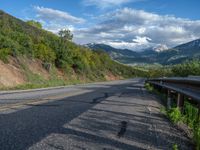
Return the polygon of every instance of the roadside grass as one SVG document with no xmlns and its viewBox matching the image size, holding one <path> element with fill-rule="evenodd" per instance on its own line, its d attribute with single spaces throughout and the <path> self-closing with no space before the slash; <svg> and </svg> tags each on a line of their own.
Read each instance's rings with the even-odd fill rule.
<svg viewBox="0 0 200 150">
<path fill-rule="evenodd" d="M 170 111 L 169 109 L 167 115 L 174 124 L 182 123 L 186 124 L 191 131 L 192 131 L 193 139 L 196 145 L 196 150 L 200 150 L 200 118 L 198 116 L 198 110 L 195 106 L 191 104 L 186 100 L 184 106 L 183 111 L 184 109 L 184 111 L 183 115 L 178 107 L 171 108 Z"/>
<path fill-rule="evenodd" d="M 93 74 L 71 74 L 66 74 L 62 77 L 64 78 L 58 77 L 57 71 L 55 66 L 52 66 L 51 70 L 49 72 L 49 78 L 47 79 L 45 79 L 42 75 L 36 74 L 31 71 L 26 64 L 21 64 L 21 68 L 23 71 L 26 78 L 26 82 L 25 84 L 21 84 L 14 87 L 6 87 L 0 86 L 0 90 L 24 90 L 31 89 L 44 88 L 62 86 L 73 85 L 90 83 L 94 82 L 98 82 L 109 81 L 103 76 L 103 72 L 100 76 Z"/>
<path fill-rule="evenodd" d="M 52 68 L 49 73 L 49 79 L 45 79 L 42 75 L 36 74 L 30 71 L 30 70 L 26 65 L 22 64 L 21 67 L 23 69 L 25 77 L 27 82 L 25 84 L 21 84 L 14 87 L 4 87 L 2 86 L 1 85 L 0 90 L 23 90 L 30 89 L 43 88 L 52 87 L 61 86 L 72 85 L 84 83 L 87 81 L 83 80 L 82 80 L 77 77 L 75 78 L 64 79 L 58 78 L 55 67 L 52 67 Z"/>
<path fill-rule="evenodd" d="M 181 121 L 182 121 L 182 117 L 183 117 L 181 113 L 181 112 L 178 107 L 174 107 L 172 108 L 167 111 L 167 115 L 174 124 L 176 124 Z"/>
<path fill-rule="evenodd" d="M 174 150 L 179 150 L 178 147 L 177 143 L 176 145 L 175 143 L 172 148 Z"/>
<path fill-rule="evenodd" d="M 193 105 L 194 104 L 189 103 L 189 100 L 187 99 L 185 99 L 185 102 L 183 108 L 183 113 L 181 113 L 180 109 L 177 107 L 175 101 L 172 105 L 172 108 L 170 109 L 165 108 L 167 107 L 161 107 L 160 109 L 161 113 L 165 114 L 173 123 L 177 125 L 180 123 L 186 124 L 188 128 L 192 131 L 193 139 L 193 140 L 196 145 L 196 150 L 200 150 L 200 119 L 198 116 L 198 108 Z M 158 94 L 163 100 L 167 100 L 166 96 L 158 91 L 148 84 L 145 85 L 145 86 L 148 91 L 152 93 Z M 176 144 L 174 144 L 172 148 L 173 150 L 177 150 L 178 149 L 178 145 Z"/>
<path fill-rule="evenodd" d="M 148 82 L 147 84 L 146 82 L 145 87 L 149 92 L 153 92 L 155 90 Z"/>
</svg>

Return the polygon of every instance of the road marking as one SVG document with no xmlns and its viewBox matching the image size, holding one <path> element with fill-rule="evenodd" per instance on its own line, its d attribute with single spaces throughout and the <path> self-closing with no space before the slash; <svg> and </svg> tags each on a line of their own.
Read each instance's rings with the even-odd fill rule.
<svg viewBox="0 0 200 150">
<path fill-rule="evenodd" d="M 75 91 L 72 93 L 68 93 L 60 95 L 46 97 L 41 99 L 36 99 L 27 101 L 14 104 L 12 104 L 5 106 L 0 107 L 0 112 L 9 110 L 13 109 L 20 108 L 24 107 L 28 105 L 34 105 L 43 104 L 49 102 L 61 100 L 66 97 L 74 96 L 77 95 L 90 92 L 93 90 L 83 90 L 81 91 Z"/>
</svg>

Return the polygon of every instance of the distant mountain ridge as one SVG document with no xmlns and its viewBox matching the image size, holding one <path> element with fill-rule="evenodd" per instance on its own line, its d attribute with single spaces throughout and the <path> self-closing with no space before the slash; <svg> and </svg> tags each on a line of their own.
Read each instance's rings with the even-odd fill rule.
<svg viewBox="0 0 200 150">
<path fill-rule="evenodd" d="M 136 52 L 132 51 L 128 49 L 117 49 L 111 46 L 104 44 L 97 44 L 93 43 L 91 44 L 87 44 L 86 46 L 92 49 L 97 50 L 102 50 L 106 52 L 113 58 L 117 58 L 119 56 L 128 56 L 126 57 L 130 56 L 133 57 L 138 56 L 140 55 Z"/>
<path fill-rule="evenodd" d="M 141 52 L 136 52 L 131 50 L 125 49 L 120 49 L 114 48 L 108 45 L 102 44 L 94 44 L 96 43 L 91 44 L 87 44 L 86 46 L 94 50 L 102 50 L 109 54 L 112 58 L 113 59 L 126 64 L 149 64 L 158 63 L 164 65 L 177 64 L 189 59 L 198 58 L 200 58 L 200 39 L 196 39 L 198 40 L 191 41 L 187 43 L 182 44 L 170 49 L 164 50 L 163 49 L 155 50 L 154 48 L 150 48 L 145 50 Z"/>
</svg>

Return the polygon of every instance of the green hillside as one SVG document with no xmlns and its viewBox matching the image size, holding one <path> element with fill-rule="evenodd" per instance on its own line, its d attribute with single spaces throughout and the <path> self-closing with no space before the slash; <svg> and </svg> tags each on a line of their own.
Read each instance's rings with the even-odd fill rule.
<svg viewBox="0 0 200 150">
<path fill-rule="evenodd" d="M 43 30 L 39 24 L 32 21 L 26 22 L 20 20 L 7 14 L 0 10 L 0 59 L 5 63 L 9 63 L 9 57 L 19 58 L 24 57 L 32 59 L 38 59 L 42 61 L 44 67 L 51 66 L 62 71 L 69 79 L 71 75 L 79 77 L 83 76 L 90 81 L 97 81 L 106 80 L 106 76 L 111 74 L 120 78 L 127 78 L 137 76 L 138 71 L 131 67 L 126 66 L 118 63 L 110 59 L 110 58 L 105 52 L 97 51 L 92 51 L 88 48 L 83 47 L 79 46 L 67 39 L 61 36 L 61 37 L 50 32 Z"/>
</svg>

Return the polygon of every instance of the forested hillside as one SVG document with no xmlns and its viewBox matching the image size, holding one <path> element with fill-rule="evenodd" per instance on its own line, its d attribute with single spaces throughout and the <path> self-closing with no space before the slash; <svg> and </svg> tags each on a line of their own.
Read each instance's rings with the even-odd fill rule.
<svg viewBox="0 0 200 150">
<path fill-rule="evenodd" d="M 154 65 L 146 68 L 146 69 L 148 72 L 148 77 L 152 78 L 159 77 L 179 77 L 196 76 L 200 76 L 200 59 L 194 59 L 192 60 L 188 60 L 180 64 L 164 66 L 156 66 Z M 144 70 L 144 67 L 140 67 L 143 68 Z"/>
<path fill-rule="evenodd" d="M 21 58 L 25 59 L 26 58 L 41 61 L 42 66 L 49 72 L 56 69 L 60 71 L 63 75 L 63 79 L 67 78 L 69 81 L 73 76 L 73 79 L 80 80 L 83 78 L 89 81 L 100 81 L 108 79 L 108 75 L 112 78 L 126 78 L 136 76 L 138 71 L 131 67 L 126 66 L 118 63 L 110 59 L 110 58 L 106 53 L 99 51 L 92 51 L 88 48 L 83 47 L 75 44 L 71 41 L 72 37 L 69 31 L 65 30 L 61 31 L 59 36 L 47 31 L 43 30 L 41 25 L 37 22 L 31 21 L 25 22 L 11 16 L 7 14 L 0 10 L 0 59 L 5 63 L 10 63 L 10 59 L 13 58 L 17 59 L 17 63 L 20 63 L 21 67 L 17 69 L 23 69 L 24 74 L 29 74 L 29 76 L 26 75 L 27 81 L 31 83 L 31 80 L 27 80 L 31 73 L 26 73 L 31 71 L 30 67 L 26 67 L 26 63 L 22 63 Z M 54 76 L 56 74 L 54 70 Z M 34 81 L 38 79 L 36 78 Z"/>
</svg>

